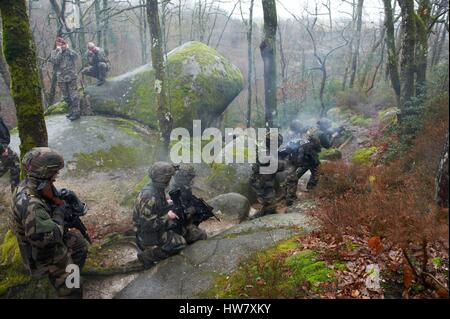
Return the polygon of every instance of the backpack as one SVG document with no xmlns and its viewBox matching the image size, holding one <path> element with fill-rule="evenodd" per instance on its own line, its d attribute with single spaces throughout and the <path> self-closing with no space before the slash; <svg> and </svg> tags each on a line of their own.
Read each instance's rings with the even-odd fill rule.
<svg viewBox="0 0 450 319">
<path fill-rule="evenodd" d="M 8 128 L 5 123 L 4 123 L 2 118 L 0 118 L 0 143 L 3 144 L 9 145 L 10 141 L 10 133 Z"/>
</svg>

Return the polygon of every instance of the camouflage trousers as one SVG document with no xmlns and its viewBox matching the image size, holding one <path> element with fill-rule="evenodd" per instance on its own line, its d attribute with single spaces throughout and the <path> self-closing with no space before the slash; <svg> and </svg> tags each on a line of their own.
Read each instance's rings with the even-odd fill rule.
<svg viewBox="0 0 450 319">
<path fill-rule="evenodd" d="M 296 170 L 296 173 L 299 180 L 309 169 L 311 173 L 311 174 L 310 178 L 307 184 L 307 189 L 310 190 L 314 188 L 317 185 L 318 181 L 318 176 L 319 166 L 321 165 L 316 165 L 310 164 L 312 165 L 307 165 L 300 167 Z"/>
<path fill-rule="evenodd" d="M 165 231 L 159 236 L 158 245 L 152 246 L 141 246 L 142 251 L 138 253 L 138 257 L 141 262 L 143 262 L 144 266 L 150 266 L 159 261 L 176 254 L 185 248 L 187 244 L 191 244 L 199 240 L 203 240 L 207 238 L 206 232 L 194 225 L 189 225 L 183 228 L 183 234 L 181 235 L 171 230 Z"/>
<path fill-rule="evenodd" d="M 10 175 L 10 179 L 11 191 L 14 191 L 15 187 L 19 184 L 20 180 L 20 165 L 18 155 L 13 151 L 12 151 L 10 147 L 5 147 L 5 151 L 6 149 L 8 154 L 6 156 L 0 155 L 0 177 L 2 177 L 9 169 Z"/>
<path fill-rule="evenodd" d="M 70 111 L 70 114 L 79 115 L 80 113 L 80 96 L 78 90 L 77 84 L 77 80 L 75 78 L 74 80 L 67 82 L 58 82 L 63 98 L 67 105 Z"/>
<path fill-rule="evenodd" d="M 81 297 L 81 289 L 69 288 L 66 285 L 66 279 L 69 274 L 66 270 L 66 267 L 70 264 L 77 264 L 81 272 L 87 256 L 88 247 L 86 242 L 82 236 L 77 232 L 68 231 L 64 235 L 64 242 L 67 248 L 60 256 L 52 256 L 51 260 L 47 261 L 43 260 L 36 261 L 34 266 L 31 272 L 33 276 L 41 277 L 42 276 L 47 275 L 51 284 L 56 290 L 59 297 Z"/>
<path fill-rule="evenodd" d="M 82 70 L 83 75 L 85 75 L 93 77 L 100 80 L 104 80 L 106 77 L 107 72 L 109 71 L 109 67 L 107 63 L 101 62 L 96 66 L 91 66 L 87 67 Z"/>
<path fill-rule="evenodd" d="M 256 194 L 258 203 L 260 203 L 262 206 L 261 210 L 254 216 L 256 217 L 263 216 L 269 214 L 276 214 L 276 203 L 275 180 L 275 176 L 269 175 L 256 174 L 250 178 L 250 183 L 251 187 Z"/>
<path fill-rule="evenodd" d="M 281 195 L 281 199 L 285 200 L 287 206 L 291 206 L 293 203 L 297 198 L 297 189 L 299 177 L 297 176 L 296 169 L 294 166 L 288 166 L 284 173 L 284 178 L 280 183 Z"/>
</svg>

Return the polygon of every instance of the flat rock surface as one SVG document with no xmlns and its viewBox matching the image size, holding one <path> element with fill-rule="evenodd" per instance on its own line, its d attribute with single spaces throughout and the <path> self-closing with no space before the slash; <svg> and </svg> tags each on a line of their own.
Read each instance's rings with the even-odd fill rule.
<svg viewBox="0 0 450 319">
<path fill-rule="evenodd" d="M 130 298 L 134 299 L 149 298 L 197 298 L 204 297 L 218 275 L 228 274 L 236 269 L 240 261 L 257 251 L 271 247 L 281 240 L 288 238 L 296 233 L 313 230 L 303 214 L 278 214 L 264 217 L 242 223 L 231 228 L 226 231 L 206 240 L 197 242 L 189 246 L 179 254 L 164 260 L 152 268 L 142 273 L 126 287 L 115 296 L 115 298 Z"/>
</svg>

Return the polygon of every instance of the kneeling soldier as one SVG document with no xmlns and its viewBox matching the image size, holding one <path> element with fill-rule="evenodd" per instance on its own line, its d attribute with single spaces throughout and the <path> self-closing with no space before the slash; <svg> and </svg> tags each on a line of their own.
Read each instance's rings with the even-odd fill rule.
<svg viewBox="0 0 450 319">
<path fill-rule="evenodd" d="M 81 271 L 87 255 L 87 243 L 79 233 L 70 231 L 65 226 L 65 213 L 68 208 L 66 202 L 55 196 L 53 183 L 59 172 L 64 166 L 64 161 L 61 155 L 48 147 L 36 147 L 25 154 L 22 163 L 27 175 L 15 190 L 13 197 L 11 227 L 17 238 L 24 263 L 34 276 L 48 275 L 50 281 L 57 291 L 59 297 L 82 297 L 81 288 L 67 288 L 66 279 L 70 273 L 66 272 L 66 267 L 71 264 L 76 264 Z"/>
<path fill-rule="evenodd" d="M 179 228 L 173 226 L 181 221 L 179 216 L 171 208 L 166 198 L 165 191 L 172 177 L 175 173 L 177 168 L 172 164 L 165 162 L 156 162 L 149 171 L 151 180 L 145 185 L 139 194 L 134 206 L 133 213 L 133 219 L 136 229 L 136 237 L 137 245 L 141 250 L 138 254 L 138 259 L 143 263 L 146 268 L 150 267 L 155 263 L 179 252 L 186 247 L 187 243 L 193 243 L 188 225 L 183 223 Z"/>
</svg>

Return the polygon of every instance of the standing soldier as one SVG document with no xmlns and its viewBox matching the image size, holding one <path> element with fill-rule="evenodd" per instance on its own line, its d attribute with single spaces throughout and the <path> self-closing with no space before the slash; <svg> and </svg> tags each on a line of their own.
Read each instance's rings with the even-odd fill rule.
<svg viewBox="0 0 450 319">
<path fill-rule="evenodd" d="M 109 60 L 104 51 L 100 48 L 96 46 L 93 42 L 88 42 L 88 49 L 86 54 L 88 62 L 90 66 L 86 67 L 82 70 L 82 74 L 93 77 L 97 79 L 97 85 L 101 85 L 104 84 L 107 72 L 111 69 L 111 65 Z"/>
<path fill-rule="evenodd" d="M 318 179 L 318 174 L 320 163 L 319 156 L 322 146 L 320 139 L 314 134 L 310 134 L 308 137 L 308 142 L 302 145 L 301 146 L 298 153 L 293 160 L 294 164 L 297 167 L 296 172 L 297 182 L 309 169 L 311 173 L 311 176 L 307 184 L 307 190 L 311 190 L 317 185 Z"/>
<path fill-rule="evenodd" d="M 66 279 L 70 273 L 66 272 L 66 267 L 71 264 L 77 265 L 81 271 L 87 255 L 87 244 L 79 233 L 66 230 L 65 223 L 65 213 L 68 208 L 64 201 L 55 196 L 53 183 L 60 170 L 64 167 L 64 161 L 61 155 L 48 147 L 36 147 L 25 154 L 22 163 L 27 175 L 15 190 L 13 197 L 11 227 L 18 241 L 23 261 L 33 276 L 39 276 L 48 275 L 50 281 L 60 297 L 82 297 L 81 288 L 67 288 Z"/>
<path fill-rule="evenodd" d="M 61 90 L 64 99 L 70 111 L 70 113 L 66 116 L 72 121 L 80 118 L 80 98 L 77 86 L 77 82 L 76 61 L 78 57 L 77 53 L 73 50 L 69 48 L 68 43 L 63 38 L 59 37 L 56 40 L 56 49 L 51 52 L 51 61 L 56 72 L 58 84 Z"/>
<path fill-rule="evenodd" d="M 275 188 L 276 174 L 284 169 L 284 162 L 278 159 L 278 170 L 271 174 L 261 174 L 260 169 L 262 166 L 266 165 L 275 160 L 268 156 L 271 159 L 265 164 L 260 162 L 259 157 L 257 157 L 257 161 L 252 166 L 252 173 L 250 177 L 250 184 L 257 196 L 258 203 L 262 205 L 261 210 L 256 213 L 252 218 L 257 218 L 266 215 L 276 213 L 276 206 L 277 202 Z M 269 149 L 271 139 L 278 139 L 278 145 L 282 145 L 283 139 L 281 134 L 276 135 L 268 133 L 266 136 L 266 148 Z"/>
<path fill-rule="evenodd" d="M 13 192 L 15 188 L 19 183 L 20 179 L 20 171 L 19 158 L 17 154 L 9 147 L 10 139 L 10 135 L 9 130 L 1 117 L 0 120 L 0 178 L 9 170 L 10 174 L 10 178 L 11 192 Z"/>
<path fill-rule="evenodd" d="M 186 247 L 187 244 L 203 238 L 197 238 L 188 232 L 191 230 L 182 225 L 182 234 L 175 231 L 173 226 L 179 219 L 178 215 L 171 209 L 165 195 L 165 191 L 168 186 L 170 181 L 176 170 L 175 166 L 166 162 L 155 162 L 148 172 L 151 179 L 143 188 L 139 194 L 134 206 L 133 213 L 133 219 L 136 229 L 136 238 L 137 244 L 141 251 L 138 254 L 138 258 L 146 268 L 150 267 L 157 262 L 177 253 Z"/>
</svg>

